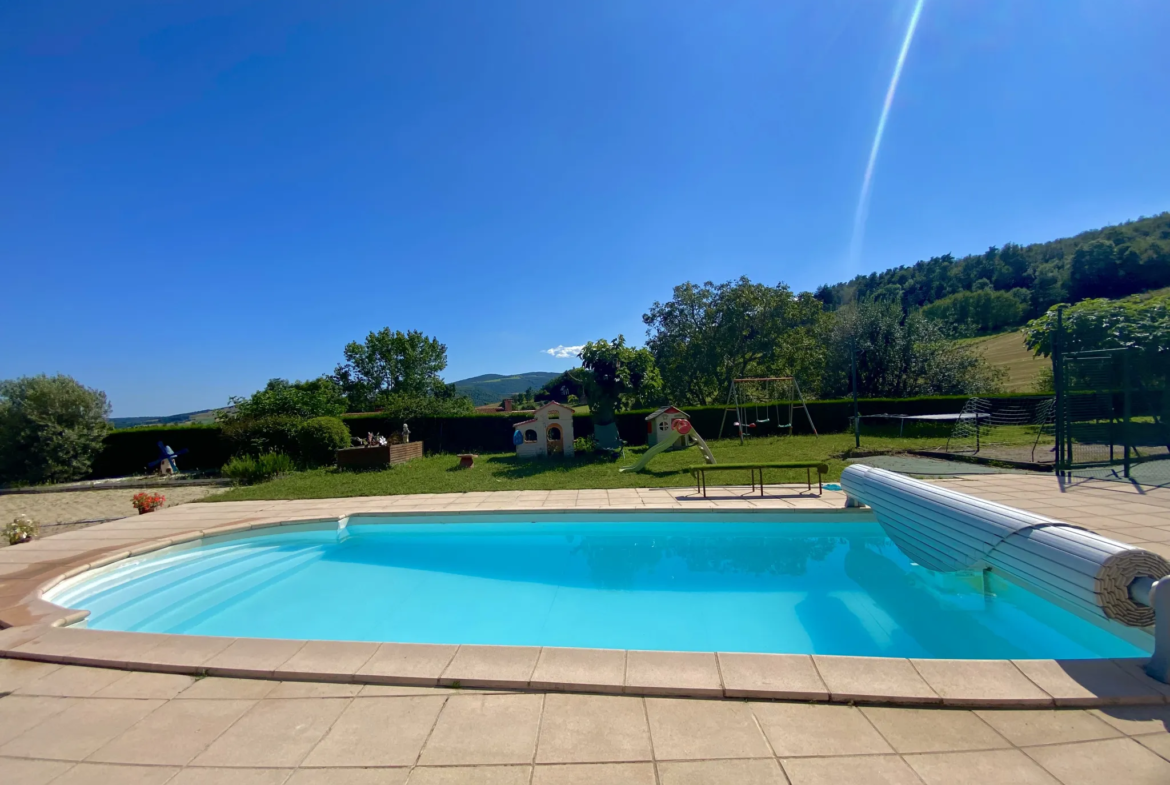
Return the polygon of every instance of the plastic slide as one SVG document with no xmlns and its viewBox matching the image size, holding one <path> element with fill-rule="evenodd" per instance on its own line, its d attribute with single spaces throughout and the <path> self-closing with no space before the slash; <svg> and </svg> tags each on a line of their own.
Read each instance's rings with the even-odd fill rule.
<svg viewBox="0 0 1170 785">
<path fill-rule="evenodd" d="M 628 467 L 621 467 L 620 472 L 633 472 L 642 471 L 654 457 L 676 445 L 680 438 L 692 444 L 697 444 L 707 463 L 715 464 L 716 460 L 703 439 L 690 425 L 688 421 L 679 419 L 674 421 L 675 426 L 670 435 L 646 451 L 636 463 Z"/>
</svg>

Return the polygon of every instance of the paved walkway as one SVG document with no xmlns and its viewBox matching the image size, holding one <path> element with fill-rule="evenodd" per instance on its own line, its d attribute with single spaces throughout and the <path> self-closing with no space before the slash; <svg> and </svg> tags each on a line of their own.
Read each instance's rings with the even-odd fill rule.
<svg viewBox="0 0 1170 785">
<path fill-rule="evenodd" d="M 26 494 L 0 494 L 0 528 L 21 514 L 26 514 L 42 525 L 90 520 L 110 519 L 138 515 L 131 503 L 133 495 L 143 490 L 163 494 L 167 499 L 165 507 L 171 507 L 198 500 L 212 493 L 222 491 L 222 487 L 208 486 L 135 488 L 131 487 L 103 490 Z"/>
<path fill-rule="evenodd" d="M 207 678 L 0 660 L 0 783 L 264 783 L 302 785 L 357 783 L 629 783 L 665 785 L 736 783 L 1061 783 L 1065 785 L 1170 783 L 1170 705 L 1076 710 L 906 708 L 533 692 L 515 693 L 416 687 Z M 0 585 L 55 548 L 64 560 L 110 540 L 138 541 L 182 528 L 207 528 L 245 516 L 250 522 L 374 511 L 442 511 L 511 509 L 840 508 L 842 495 L 800 496 L 792 487 L 772 490 L 783 497 L 748 497 L 742 488 L 714 489 L 707 502 L 673 489 L 485 493 L 303 501 L 195 504 L 107 524 L 10 550 L 0 561 Z M 1061 483 L 1051 476 L 982 475 L 940 481 L 944 486 L 1072 522 L 1170 556 L 1170 489 L 1145 490 L 1113 483 Z"/>
<path fill-rule="evenodd" d="M 1170 781 L 1170 706 L 1095 710 L 998 710 L 918 709 L 543 693 L 534 694 L 189 677 L 0 660 L 0 717 L 0 782 L 10 785 L 103 783 L 289 785 L 461 785 L 564 785 L 586 783 L 621 785 L 819 785 L 1013 783 L 1164 785 Z"/>
</svg>

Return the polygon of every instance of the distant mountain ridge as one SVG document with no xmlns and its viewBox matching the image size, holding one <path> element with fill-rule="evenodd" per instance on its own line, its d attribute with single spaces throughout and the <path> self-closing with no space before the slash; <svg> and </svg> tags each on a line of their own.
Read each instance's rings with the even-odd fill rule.
<svg viewBox="0 0 1170 785">
<path fill-rule="evenodd" d="M 147 425 L 201 424 L 208 424 L 216 422 L 216 414 L 230 407 L 214 409 L 208 409 L 166 416 L 112 417 L 108 420 L 114 428 L 119 429 Z"/>
<path fill-rule="evenodd" d="M 531 389 L 538 390 L 546 383 L 560 375 L 560 372 L 529 372 L 513 375 L 486 374 L 456 381 L 453 384 L 457 391 L 470 397 L 476 406 L 499 402 L 504 398 Z"/>
</svg>

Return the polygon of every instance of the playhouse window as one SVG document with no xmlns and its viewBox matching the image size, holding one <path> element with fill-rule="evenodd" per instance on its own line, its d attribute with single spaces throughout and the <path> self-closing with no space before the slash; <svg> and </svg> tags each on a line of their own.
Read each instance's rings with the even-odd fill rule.
<svg viewBox="0 0 1170 785">
<path fill-rule="evenodd" d="M 536 442 L 538 437 L 536 431 L 532 429 L 527 429 L 524 433 L 524 442 Z"/>
<path fill-rule="evenodd" d="M 561 433 L 560 429 L 556 427 L 553 427 L 548 430 L 548 439 L 551 441 L 557 441 L 561 440 Z"/>
<path fill-rule="evenodd" d="M 555 410 L 550 410 L 547 414 L 547 419 L 559 419 L 559 411 Z"/>
</svg>

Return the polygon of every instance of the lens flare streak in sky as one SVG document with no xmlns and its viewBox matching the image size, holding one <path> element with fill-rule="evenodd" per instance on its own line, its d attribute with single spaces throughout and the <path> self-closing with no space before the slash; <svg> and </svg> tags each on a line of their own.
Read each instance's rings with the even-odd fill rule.
<svg viewBox="0 0 1170 785">
<path fill-rule="evenodd" d="M 897 88 L 924 4 L 925 0 L 917 0 L 912 13 L 886 94 L 869 155 L 855 214 L 849 257 L 850 272 L 857 272 L 867 216 L 874 170 L 885 128 Z"/>
</svg>

